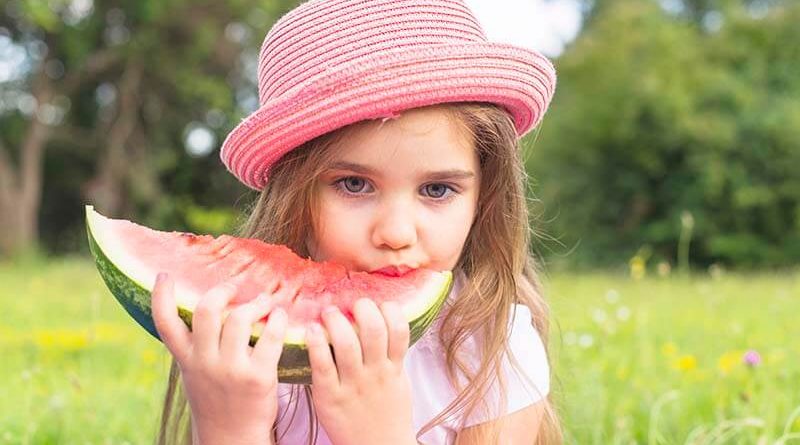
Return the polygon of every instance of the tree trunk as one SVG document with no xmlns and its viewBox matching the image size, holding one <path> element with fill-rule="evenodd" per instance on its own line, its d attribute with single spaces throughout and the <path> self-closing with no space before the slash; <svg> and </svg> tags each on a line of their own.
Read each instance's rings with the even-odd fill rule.
<svg viewBox="0 0 800 445">
<path fill-rule="evenodd" d="M 119 85 L 117 117 L 112 123 L 108 132 L 107 146 L 98 162 L 95 177 L 84 186 L 84 195 L 87 201 L 103 213 L 118 216 L 125 205 L 125 194 L 124 185 L 132 165 L 129 153 L 126 147 L 137 125 L 140 105 L 138 95 L 144 67 L 139 62 L 131 61 L 127 66 L 123 74 Z"/>
<path fill-rule="evenodd" d="M 52 126 L 41 120 L 38 109 L 31 120 L 20 147 L 19 166 L 15 169 L 7 150 L 0 140 L 0 258 L 9 257 L 32 247 L 38 243 L 38 216 L 41 200 L 43 182 L 42 171 L 45 148 L 53 130 Z M 37 108 L 41 111 L 41 106 L 50 102 L 58 93 L 68 97 L 79 89 L 83 84 L 93 81 L 96 76 L 116 65 L 120 59 L 120 55 L 112 49 L 102 49 L 86 57 L 79 68 L 68 73 L 58 84 L 59 90 L 44 71 L 48 59 L 42 61 L 32 79 L 31 92 L 37 102 Z M 49 47 L 53 47 L 56 36 L 47 33 L 44 40 Z"/>
<path fill-rule="evenodd" d="M 21 145 L 19 175 L 15 174 L 5 147 L 0 146 L 0 228 L 0 257 L 9 257 L 38 244 L 38 214 L 40 205 L 42 188 L 42 169 L 44 150 L 52 127 L 41 120 L 40 114 L 41 106 L 50 102 L 54 96 L 52 87 L 42 67 L 33 82 L 32 92 L 37 102 L 37 109 L 32 118 Z"/>
</svg>

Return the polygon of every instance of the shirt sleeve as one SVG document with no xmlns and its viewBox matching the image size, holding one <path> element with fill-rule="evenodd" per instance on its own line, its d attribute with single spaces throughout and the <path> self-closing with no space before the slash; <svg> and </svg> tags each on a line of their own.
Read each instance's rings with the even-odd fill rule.
<svg viewBox="0 0 800 445">
<path fill-rule="evenodd" d="M 495 381 L 490 388 L 486 398 L 488 410 L 476 410 L 466 420 L 464 426 L 470 426 L 488 421 L 517 411 L 533 404 L 543 399 L 548 395 L 550 388 L 550 369 L 544 345 L 538 331 L 532 326 L 530 310 L 524 305 L 518 304 L 512 307 L 511 318 L 509 322 L 510 330 L 508 341 L 509 351 L 516 360 L 518 367 L 514 366 L 508 356 L 504 357 L 501 366 L 505 384 L 506 402 L 505 406 L 500 406 L 501 399 L 499 382 Z"/>
</svg>

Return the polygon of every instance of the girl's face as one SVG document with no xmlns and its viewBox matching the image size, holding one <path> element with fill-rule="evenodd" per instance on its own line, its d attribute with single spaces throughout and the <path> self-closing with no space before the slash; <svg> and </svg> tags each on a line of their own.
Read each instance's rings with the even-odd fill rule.
<svg viewBox="0 0 800 445">
<path fill-rule="evenodd" d="M 307 243 L 311 257 L 317 261 L 332 260 L 354 271 L 372 271 L 396 265 L 400 269 L 389 274 L 402 273 L 407 269 L 424 267 L 436 270 L 452 270 L 457 262 L 475 216 L 480 182 L 479 159 L 468 139 L 440 108 L 425 108 L 405 111 L 397 120 L 362 122 L 352 128 L 334 149 L 334 161 L 321 176 L 316 186 L 320 202 L 314 230 L 316 237 Z"/>
</svg>

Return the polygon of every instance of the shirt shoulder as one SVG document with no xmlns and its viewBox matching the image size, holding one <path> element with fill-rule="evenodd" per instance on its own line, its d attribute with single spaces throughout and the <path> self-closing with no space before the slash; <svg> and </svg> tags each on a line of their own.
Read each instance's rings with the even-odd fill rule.
<svg viewBox="0 0 800 445">
<path fill-rule="evenodd" d="M 502 395 L 499 382 L 494 381 L 486 395 L 487 407 L 483 412 L 476 411 L 465 420 L 464 426 L 469 426 L 491 420 L 524 408 L 545 398 L 550 390 L 550 369 L 545 347 L 541 337 L 533 325 L 530 309 L 521 303 L 509 307 L 509 331 L 507 343 L 509 354 L 501 361 L 501 369 L 505 390 L 505 404 L 502 403 Z M 414 388 L 415 398 L 429 409 L 421 409 L 431 418 L 446 407 L 458 395 L 447 377 L 444 346 L 440 344 L 438 332 L 442 316 L 447 310 L 446 306 L 429 329 L 409 351 L 405 361 L 405 367 Z M 472 337 L 463 344 L 460 356 L 475 371 L 480 364 L 479 339 Z M 452 298 L 463 285 L 464 276 L 456 278 L 453 290 L 448 298 Z M 455 428 L 457 423 L 450 423 L 450 427 Z"/>
</svg>

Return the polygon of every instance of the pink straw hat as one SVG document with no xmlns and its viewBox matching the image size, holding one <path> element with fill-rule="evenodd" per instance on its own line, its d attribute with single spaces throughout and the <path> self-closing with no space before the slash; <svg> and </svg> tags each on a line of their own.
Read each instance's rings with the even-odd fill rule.
<svg viewBox="0 0 800 445">
<path fill-rule="evenodd" d="M 261 48 L 258 69 L 260 107 L 233 129 L 224 142 L 220 154 L 223 163 L 237 178 L 252 189 L 261 190 L 265 185 L 269 168 L 283 155 L 307 141 L 331 131 L 362 120 L 396 117 L 403 110 L 446 102 L 482 101 L 501 105 L 514 120 L 517 135 L 521 138 L 539 123 L 553 96 L 556 83 L 555 69 L 548 59 L 536 51 L 511 44 L 489 42 L 480 24 L 463 0 L 311 0 L 300 5 L 279 19 L 267 34 Z"/>
</svg>

